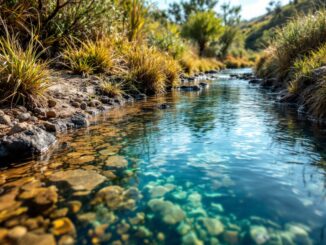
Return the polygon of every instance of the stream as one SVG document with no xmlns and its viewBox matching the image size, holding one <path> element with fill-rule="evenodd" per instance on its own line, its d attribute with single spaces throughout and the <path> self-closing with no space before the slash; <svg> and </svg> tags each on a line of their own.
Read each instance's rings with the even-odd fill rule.
<svg viewBox="0 0 326 245">
<path fill-rule="evenodd" d="M 183 244 L 187 245 L 216 244 L 276 244 L 326 244 L 326 191 L 325 187 L 326 151 L 326 130 L 298 117 L 296 110 L 274 103 L 274 94 L 242 80 L 232 79 L 229 74 L 249 72 L 247 69 L 220 72 L 216 80 L 208 82 L 210 87 L 198 92 L 183 92 L 175 91 L 163 97 L 156 97 L 117 109 L 97 119 L 98 121 L 88 128 L 75 131 L 61 137 L 57 147 L 47 156 L 1 169 L 1 196 L 17 190 L 14 203 L 21 199 L 17 207 L 28 207 L 27 211 L 17 212 L 8 219 L 2 217 L 0 200 L 0 228 L 21 225 L 28 227 L 28 232 L 52 233 L 61 244 L 69 244 L 69 236 L 78 244 Z M 59 197 L 48 206 L 36 198 L 40 190 L 54 188 Z M 26 220 L 32 220 L 40 216 L 43 221 L 33 228 Z M 159 108 L 163 103 L 167 108 Z"/>
</svg>

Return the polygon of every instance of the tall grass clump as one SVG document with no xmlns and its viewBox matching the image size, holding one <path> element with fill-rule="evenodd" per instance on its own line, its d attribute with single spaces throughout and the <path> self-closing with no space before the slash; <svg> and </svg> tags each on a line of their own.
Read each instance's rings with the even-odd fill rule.
<svg viewBox="0 0 326 245">
<path fill-rule="evenodd" d="M 104 40 L 99 40 L 94 42 L 89 40 L 85 42 L 81 42 L 80 46 L 74 43 L 67 43 L 67 47 L 63 53 L 64 64 L 72 71 L 77 74 L 80 74 L 85 76 L 93 74 L 106 73 L 112 72 L 115 68 L 115 64 L 116 60 L 113 49 L 109 47 L 108 43 Z"/>
<path fill-rule="evenodd" d="M 124 58 L 126 62 L 127 69 L 123 78 L 127 82 L 129 89 L 133 92 L 139 92 L 144 93 L 149 95 L 160 94 L 165 93 L 167 88 L 178 85 L 181 69 L 178 63 L 171 57 L 153 48 L 143 45 L 139 47 L 134 46 L 125 50 L 129 50 L 124 54 Z"/>
<path fill-rule="evenodd" d="M 100 89 L 101 93 L 112 98 L 122 97 L 125 93 L 123 87 L 123 83 L 121 82 L 116 82 L 104 80 L 102 80 L 100 84 Z"/>
<path fill-rule="evenodd" d="M 49 84 L 49 80 L 48 63 L 40 60 L 40 56 L 43 52 L 38 52 L 39 47 L 34 40 L 30 41 L 24 49 L 16 38 L 11 36 L 7 32 L 7 36 L 0 38 L 0 103 L 25 104 L 32 107 L 38 104 Z"/>
<path fill-rule="evenodd" d="M 288 89 L 292 94 L 298 93 L 309 86 L 315 83 L 316 83 L 316 75 L 314 75 L 315 70 L 321 67 L 326 65 L 326 42 L 322 47 L 315 51 L 311 51 L 308 55 L 300 59 L 297 59 L 294 64 L 293 73 L 292 79 L 289 84 Z"/>
<path fill-rule="evenodd" d="M 322 45 L 326 42 L 326 11 L 322 10 L 314 14 L 308 15 L 304 17 L 300 17 L 294 20 L 289 22 L 285 27 L 277 31 L 277 33 L 273 43 L 274 49 L 274 55 L 276 64 L 276 68 L 274 74 L 279 81 L 289 78 L 292 67 L 297 58 L 302 57 L 309 54 L 312 50 L 316 50 Z"/>
<path fill-rule="evenodd" d="M 326 63 L 326 10 L 319 10 L 321 11 L 291 21 L 283 28 L 277 31 L 277 35 L 269 48 L 256 65 L 256 74 L 265 79 L 273 81 L 272 84 L 286 89 L 290 95 L 291 101 L 295 100 L 299 104 L 303 106 L 309 114 L 319 119 L 326 119 L 326 84 L 325 86 L 326 71 L 325 67 Z"/>
</svg>

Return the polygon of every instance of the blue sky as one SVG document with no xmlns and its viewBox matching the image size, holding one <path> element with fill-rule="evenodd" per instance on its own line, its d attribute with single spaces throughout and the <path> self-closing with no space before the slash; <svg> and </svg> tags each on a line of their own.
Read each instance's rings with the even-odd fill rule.
<svg viewBox="0 0 326 245">
<path fill-rule="evenodd" d="M 242 17 L 245 19 L 249 19 L 262 15 L 267 12 L 266 11 L 266 7 L 268 4 L 270 0 L 220 0 L 219 3 L 229 2 L 234 5 L 242 5 Z M 180 1 L 178 0 L 152 0 L 161 8 L 162 8 L 166 9 L 169 3 L 176 1 Z M 288 0 L 281 0 L 282 4 L 286 4 L 290 1 Z"/>
</svg>

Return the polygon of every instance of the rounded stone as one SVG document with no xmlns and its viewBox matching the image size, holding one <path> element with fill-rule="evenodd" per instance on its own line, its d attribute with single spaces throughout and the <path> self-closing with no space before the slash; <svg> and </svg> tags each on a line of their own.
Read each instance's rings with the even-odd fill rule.
<svg viewBox="0 0 326 245">
<path fill-rule="evenodd" d="M 27 231 L 27 228 L 23 226 L 17 226 L 13 228 L 14 229 L 9 230 L 8 234 L 7 234 L 9 238 L 14 239 L 12 240 L 17 240 L 21 238 L 26 235 Z"/>
</svg>

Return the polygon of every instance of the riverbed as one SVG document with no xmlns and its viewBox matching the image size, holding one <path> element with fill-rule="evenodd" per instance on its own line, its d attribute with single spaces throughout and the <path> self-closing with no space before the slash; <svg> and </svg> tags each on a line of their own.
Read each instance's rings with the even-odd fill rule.
<svg viewBox="0 0 326 245">
<path fill-rule="evenodd" d="M 274 102 L 274 94 L 242 80 L 232 79 L 229 74 L 249 72 L 245 69 L 220 72 L 216 80 L 208 82 L 209 87 L 197 92 L 185 92 L 175 91 L 163 97 L 157 97 L 120 108 L 100 117 L 89 128 L 75 131 L 61 137 L 55 149 L 46 156 L 3 168 L 1 172 L 1 196 L 12 195 L 11 202 L 16 205 L 14 211 L 2 206 L 9 198 L 0 200 L 0 228 L 8 232 L 18 226 L 25 227 L 24 234 L 20 237 L 5 236 L 6 243 L 22 238 L 28 234 L 53 234 L 56 241 L 81 244 L 276 244 L 326 244 L 326 191 L 325 187 L 326 151 L 325 129 L 309 122 L 298 116 L 297 111 Z M 40 201 L 41 192 L 49 193 L 55 196 L 49 203 Z M 41 221 L 33 226 L 29 224 L 38 217 Z"/>
</svg>

